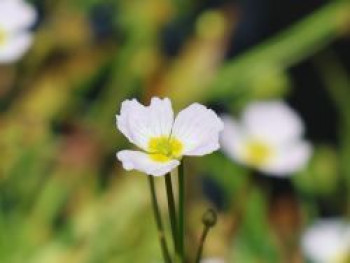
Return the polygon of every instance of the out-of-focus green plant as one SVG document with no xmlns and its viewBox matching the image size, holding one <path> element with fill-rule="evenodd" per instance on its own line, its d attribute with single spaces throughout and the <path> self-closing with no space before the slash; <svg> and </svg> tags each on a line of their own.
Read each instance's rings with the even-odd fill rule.
<svg viewBox="0 0 350 263">
<path fill-rule="evenodd" d="M 258 70 L 265 67 L 282 71 L 320 50 L 326 46 L 340 35 L 344 33 L 342 29 L 345 27 L 349 18 L 349 4 L 344 1 L 339 1 L 327 5 L 295 25 L 244 54 L 241 55 L 225 66 L 220 70 L 215 80 L 212 84 L 215 88 L 212 93 L 207 93 L 207 96 L 213 96 L 218 97 L 238 94 L 242 92 L 249 92 L 251 88 L 251 79 L 258 78 L 262 78 L 265 74 L 264 70 Z"/>
<path fill-rule="evenodd" d="M 330 147 L 323 146 L 325 147 L 316 148 L 313 158 L 310 163 L 308 168 L 304 171 L 294 177 L 293 179 L 300 190 L 306 193 L 313 195 L 331 195 L 335 193 L 338 189 L 340 184 L 340 179 L 338 157 L 335 151 Z"/>
<path fill-rule="evenodd" d="M 242 219 L 242 224 L 238 230 L 237 237 L 233 244 L 231 259 L 234 262 L 281 262 L 281 261 L 277 246 L 274 239 L 266 216 L 268 213 L 266 198 L 258 189 L 252 189 L 249 194 L 244 207 L 245 210 Z"/>
</svg>

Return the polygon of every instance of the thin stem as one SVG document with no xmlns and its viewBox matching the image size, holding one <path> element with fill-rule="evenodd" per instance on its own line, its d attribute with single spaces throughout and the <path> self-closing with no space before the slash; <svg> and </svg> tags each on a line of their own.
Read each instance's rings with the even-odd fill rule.
<svg viewBox="0 0 350 263">
<path fill-rule="evenodd" d="M 199 245 L 198 249 L 195 263 L 199 263 L 202 256 L 203 247 L 208 233 L 210 229 L 210 227 L 206 225 L 205 224 L 203 230 Z"/>
<path fill-rule="evenodd" d="M 165 237 L 163 225 L 160 214 L 159 206 L 158 203 L 155 189 L 155 185 L 153 176 L 150 175 L 148 176 L 149 180 L 149 184 L 151 195 L 152 204 L 157 228 L 158 232 L 158 236 L 160 243 L 162 253 L 165 263 L 171 263 L 171 260 L 167 244 Z"/>
<path fill-rule="evenodd" d="M 202 256 L 202 253 L 205 241 L 210 228 L 211 228 L 216 225 L 217 220 L 217 216 L 216 212 L 212 209 L 208 209 L 203 215 L 202 218 L 202 222 L 204 226 L 202 234 L 200 241 L 196 259 L 195 263 L 199 263 Z"/>
<path fill-rule="evenodd" d="M 171 174 L 169 173 L 165 175 L 165 181 L 167 196 L 168 205 L 170 221 L 171 226 L 172 234 L 174 245 L 176 255 L 180 254 L 179 253 L 177 238 L 177 227 L 176 212 L 175 203 L 172 185 Z"/>
<path fill-rule="evenodd" d="M 184 213 L 185 193 L 185 188 L 184 169 L 184 165 L 183 161 L 180 165 L 178 172 L 178 177 L 179 197 L 179 203 L 178 201 L 179 207 L 179 220 L 178 218 L 179 224 L 178 238 L 179 244 L 179 250 L 181 261 L 181 263 L 184 263 L 185 258 L 184 237 Z"/>
</svg>

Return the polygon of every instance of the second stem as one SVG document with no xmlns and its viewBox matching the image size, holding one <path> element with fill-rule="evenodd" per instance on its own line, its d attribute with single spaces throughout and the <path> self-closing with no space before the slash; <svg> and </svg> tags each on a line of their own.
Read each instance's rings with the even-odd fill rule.
<svg viewBox="0 0 350 263">
<path fill-rule="evenodd" d="M 176 256 L 174 257 L 179 257 L 179 249 L 177 237 L 178 228 L 177 227 L 177 220 L 175 204 L 173 189 L 172 185 L 171 174 L 169 173 L 165 175 L 165 181 L 167 196 L 168 205 L 170 222 L 175 252 Z"/>
<path fill-rule="evenodd" d="M 184 163 L 182 162 L 179 167 L 178 174 L 179 203 L 178 201 L 179 209 L 179 215 L 178 219 L 179 223 L 178 240 L 179 244 L 179 250 L 181 261 L 183 263 L 184 263 L 185 258 L 184 239 L 184 212 L 185 206 L 184 208 L 185 200 L 185 188 L 184 167 Z"/>
</svg>

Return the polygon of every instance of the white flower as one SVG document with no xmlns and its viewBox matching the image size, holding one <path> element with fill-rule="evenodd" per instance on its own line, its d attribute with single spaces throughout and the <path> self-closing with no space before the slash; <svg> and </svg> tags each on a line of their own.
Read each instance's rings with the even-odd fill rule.
<svg viewBox="0 0 350 263">
<path fill-rule="evenodd" d="M 304 132 L 303 124 L 298 115 L 288 106 L 280 101 L 271 101 L 267 102 L 256 102 L 247 106 L 239 123 L 228 116 L 223 117 L 225 128 L 221 138 L 221 144 L 224 151 L 228 156 L 240 163 L 256 168 L 264 173 L 276 176 L 283 176 L 297 171 L 303 168 L 309 159 L 311 152 L 311 148 L 310 144 L 300 139 Z"/>
<path fill-rule="evenodd" d="M 305 254 L 312 262 L 319 263 L 342 263 L 349 262 L 350 258 L 350 224 L 345 222 L 340 219 L 329 219 L 325 220 L 321 220 L 317 222 L 308 229 L 307 229 L 302 238 L 302 248 Z"/>
<path fill-rule="evenodd" d="M 21 58 L 31 45 L 32 41 L 32 34 L 28 31 L 29 27 L 33 25 L 37 17 L 37 14 L 32 6 L 27 3 L 21 0 L 0 0 L 0 63 L 11 63 L 16 61 Z"/>
<path fill-rule="evenodd" d="M 223 128 L 223 123 L 213 111 L 200 104 L 196 103 L 179 112 L 175 120 L 171 103 L 169 99 L 152 98 L 150 106 L 143 106 L 136 100 L 127 100 L 122 103 L 120 115 L 117 115 L 117 127 L 128 139 L 132 143 L 139 147 L 143 151 L 138 151 L 124 150 L 117 153 L 118 159 L 123 163 L 123 167 L 127 170 L 135 169 L 150 175 L 159 176 L 166 174 L 180 164 L 181 157 L 185 155 L 198 156 L 208 154 L 219 149 L 219 133 Z"/>
<path fill-rule="evenodd" d="M 202 263 L 224 263 L 226 262 L 222 259 L 218 258 L 207 258 L 200 261 Z"/>
</svg>

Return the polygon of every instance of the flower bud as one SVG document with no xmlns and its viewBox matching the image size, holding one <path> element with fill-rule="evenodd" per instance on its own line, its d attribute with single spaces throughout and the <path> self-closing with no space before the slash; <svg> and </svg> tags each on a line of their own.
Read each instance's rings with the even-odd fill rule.
<svg viewBox="0 0 350 263">
<path fill-rule="evenodd" d="M 208 209 L 203 215 L 202 217 L 202 221 L 204 225 L 208 227 L 212 227 L 216 224 L 217 220 L 217 216 L 216 212 L 212 209 Z"/>
</svg>

